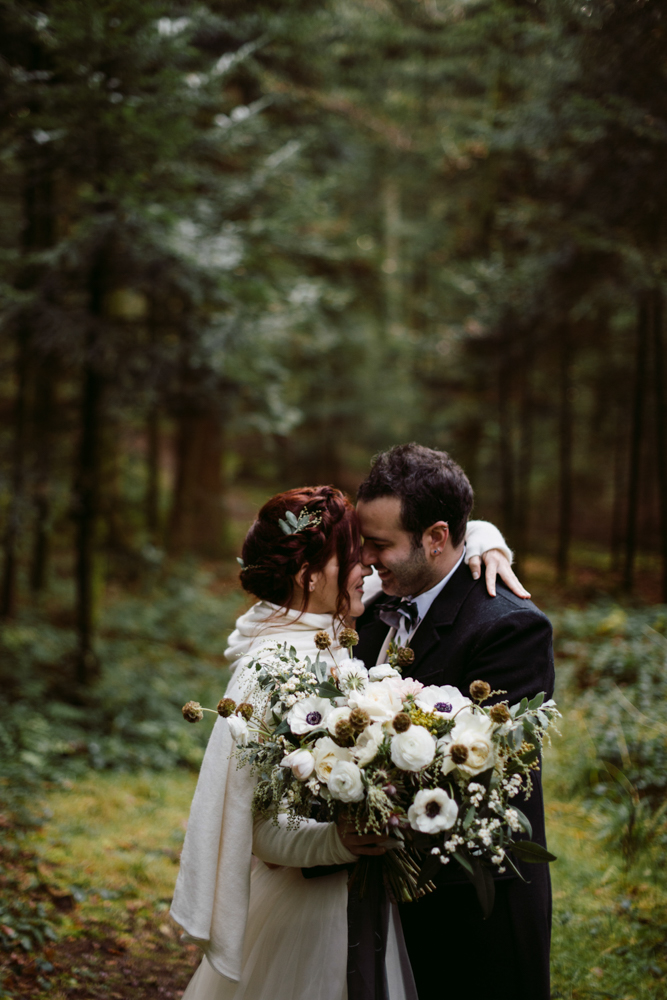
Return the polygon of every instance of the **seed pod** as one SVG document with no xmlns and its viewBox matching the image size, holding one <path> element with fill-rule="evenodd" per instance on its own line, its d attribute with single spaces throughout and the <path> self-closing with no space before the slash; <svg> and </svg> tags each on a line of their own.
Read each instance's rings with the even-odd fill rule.
<svg viewBox="0 0 667 1000">
<path fill-rule="evenodd" d="M 341 647 L 348 649 L 358 644 L 359 640 L 359 636 L 355 629 L 349 628 L 345 628 L 340 632 L 339 641 Z"/>
<path fill-rule="evenodd" d="M 490 696 L 491 692 L 491 686 L 485 681 L 477 680 L 472 682 L 469 689 L 471 697 L 476 701 L 482 702 Z"/>
<path fill-rule="evenodd" d="M 217 706 L 217 713 L 224 718 L 226 718 L 232 715 L 236 709 L 236 704 L 233 699 L 224 697 L 220 700 Z"/>
<path fill-rule="evenodd" d="M 342 745 L 351 745 L 354 741 L 354 731 L 348 719 L 340 719 L 335 726 L 335 732 L 336 738 L 340 741 Z"/>
<path fill-rule="evenodd" d="M 463 764 L 467 761 L 469 752 L 467 747 L 462 744 L 453 744 L 450 749 L 450 757 L 454 764 L 458 766 Z"/>
<path fill-rule="evenodd" d="M 410 716 L 405 712 L 399 712 L 394 718 L 392 724 L 394 729 L 397 734 L 405 732 L 410 728 L 412 724 Z"/>
<path fill-rule="evenodd" d="M 191 723 L 195 723 L 203 719 L 203 711 L 199 702 L 190 701 L 184 705 L 182 709 L 182 713 L 185 720 Z"/>
<path fill-rule="evenodd" d="M 320 650 L 327 650 L 331 645 L 332 641 L 328 632 L 322 630 L 315 633 L 314 640 L 315 646 Z"/>
<path fill-rule="evenodd" d="M 356 733 L 361 733 L 370 725 L 370 717 L 365 710 L 358 708 L 354 708 L 351 712 L 349 718 L 349 723 L 352 729 Z"/>
<path fill-rule="evenodd" d="M 506 705 L 501 703 L 493 706 L 490 710 L 489 715 L 492 721 L 497 724 L 501 725 L 511 720 L 511 715 Z"/>
<path fill-rule="evenodd" d="M 253 713 L 253 707 L 249 702 L 244 702 L 239 704 L 236 710 L 236 714 L 239 715 L 247 721 L 251 720 Z"/>
<path fill-rule="evenodd" d="M 414 650 L 406 646 L 399 648 L 396 657 L 396 662 L 401 667 L 405 667 L 410 666 L 414 662 L 415 656 Z"/>
</svg>

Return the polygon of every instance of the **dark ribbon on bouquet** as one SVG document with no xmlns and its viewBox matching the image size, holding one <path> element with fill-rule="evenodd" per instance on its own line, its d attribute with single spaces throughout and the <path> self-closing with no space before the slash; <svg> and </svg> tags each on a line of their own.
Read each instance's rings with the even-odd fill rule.
<svg viewBox="0 0 667 1000">
<path fill-rule="evenodd" d="M 420 620 L 416 602 L 399 597 L 391 597 L 375 606 L 375 613 L 384 623 L 393 628 L 398 628 L 403 622 L 408 632 L 412 632 Z"/>
<path fill-rule="evenodd" d="M 305 878 L 325 877 L 347 868 L 351 875 L 348 887 L 348 949 L 347 982 L 348 1000 L 389 1000 L 389 994 L 385 963 L 389 924 L 390 908 L 394 911 L 394 926 L 406 1000 L 419 1000 L 403 935 L 398 908 L 389 898 L 385 885 L 382 857 L 367 857 L 355 865 L 321 866 L 301 869 Z M 358 869 L 361 864 L 365 869 L 363 876 Z"/>
</svg>

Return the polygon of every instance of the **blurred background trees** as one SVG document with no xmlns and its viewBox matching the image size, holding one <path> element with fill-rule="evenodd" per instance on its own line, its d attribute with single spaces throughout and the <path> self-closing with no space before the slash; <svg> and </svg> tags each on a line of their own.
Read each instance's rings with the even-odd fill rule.
<svg viewBox="0 0 667 1000">
<path fill-rule="evenodd" d="M 662 574 L 662 599 L 667 601 L 667 461 L 663 303 L 667 158 L 666 9 L 657 2 L 393 0 L 167 3 L 156 0 L 53 0 L 43 3 L 1 1 L 0 353 L 0 616 L 42 604 L 55 578 L 69 581 L 77 642 L 72 669 L 80 682 L 95 675 L 94 610 L 104 584 L 140 580 L 165 553 L 214 559 L 234 556 L 236 540 L 228 522 L 228 491 L 242 485 L 265 492 L 325 480 L 353 491 L 375 450 L 410 439 L 446 449 L 465 466 L 477 491 L 477 513 L 502 525 L 530 585 L 531 556 L 548 556 L 561 583 L 567 581 L 575 546 L 607 574 L 606 587 L 633 591 L 638 560 Z"/>
</svg>

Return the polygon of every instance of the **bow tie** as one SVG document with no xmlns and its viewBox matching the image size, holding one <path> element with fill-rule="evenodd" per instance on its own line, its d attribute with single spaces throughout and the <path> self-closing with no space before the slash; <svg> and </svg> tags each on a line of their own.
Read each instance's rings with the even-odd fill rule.
<svg viewBox="0 0 667 1000">
<path fill-rule="evenodd" d="M 412 631 L 420 621 L 416 602 L 409 601 L 403 598 L 397 597 L 391 597 L 376 607 L 376 614 L 384 623 L 393 628 L 399 628 L 403 622 L 408 632 Z"/>
</svg>

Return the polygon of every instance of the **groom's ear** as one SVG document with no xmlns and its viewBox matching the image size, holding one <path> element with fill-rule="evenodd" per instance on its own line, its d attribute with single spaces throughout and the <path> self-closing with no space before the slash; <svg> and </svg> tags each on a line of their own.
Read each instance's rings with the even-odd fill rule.
<svg viewBox="0 0 667 1000">
<path fill-rule="evenodd" d="M 424 541 L 430 554 L 436 556 L 442 553 L 450 536 L 448 523 L 444 521 L 439 521 L 430 526 L 424 534 Z"/>
</svg>

